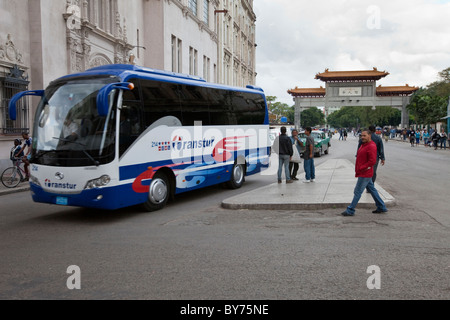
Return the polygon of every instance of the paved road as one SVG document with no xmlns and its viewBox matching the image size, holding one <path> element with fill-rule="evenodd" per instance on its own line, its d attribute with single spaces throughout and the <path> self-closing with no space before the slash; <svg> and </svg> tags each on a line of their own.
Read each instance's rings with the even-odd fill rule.
<svg viewBox="0 0 450 320">
<path fill-rule="evenodd" d="M 136 207 L 110 212 L 101 212 L 77 208 L 68 208 L 33 203 L 28 193 L 18 193 L 1 196 L 0 209 L 0 299 L 274 299 L 450 299 L 450 243 L 448 201 L 450 152 L 410 148 L 407 143 L 393 142 L 386 145 L 387 164 L 378 171 L 378 182 L 396 198 L 397 206 L 384 216 L 372 215 L 369 209 L 358 210 L 356 217 L 346 218 L 339 215 L 343 208 L 320 210 L 227 210 L 220 207 L 222 200 L 272 183 L 276 177 L 269 175 L 250 177 L 242 189 L 232 191 L 214 187 L 180 196 L 164 210 L 148 214 Z M 330 154 L 317 160 L 318 164 L 332 158 L 354 160 L 357 140 L 350 138 L 346 142 L 334 140 Z M 78 265 L 81 272 L 81 289 L 69 290 L 67 267 Z M 366 271 L 374 264 L 380 268 L 380 289 L 369 290 L 366 284 L 371 274 Z"/>
</svg>

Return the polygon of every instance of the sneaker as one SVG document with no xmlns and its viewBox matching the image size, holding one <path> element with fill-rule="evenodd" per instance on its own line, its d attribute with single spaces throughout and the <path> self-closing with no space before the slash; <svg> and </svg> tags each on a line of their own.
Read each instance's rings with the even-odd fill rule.
<svg viewBox="0 0 450 320">
<path fill-rule="evenodd" d="M 314 182 L 315 182 L 315 179 L 312 179 L 309 181 Z"/>
<path fill-rule="evenodd" d="M 290 184 L 294 182 L 293 180 L 288 180 L 287 179 L 286 184 Z"/>
<path fill-rule="evenodd" d="M 354 214 L 351 214 L 346 211 L 345 211 L 340 214 L 343 216 L 354 216 Z"/>
<path fill-rule="evenodd" d="M 312 181 L 308 180 L 304 180 L 301 182 L 306 183 L 310 183 Z"/>
<path fill-rule="evenodd" d="M 389 211 L 385 210 L 387 211 L 383 211 L 381 210 L 377 209 L 373 211 L 372 212 L 372 213 L 377 214 L 387 213 Z"/>
<path fill-rule="evenodd" d="M 291 179 L 295 181 L 296 181 L 300 180 L 299 179 L 295 177 L 293 178 Z"/>
</svg>

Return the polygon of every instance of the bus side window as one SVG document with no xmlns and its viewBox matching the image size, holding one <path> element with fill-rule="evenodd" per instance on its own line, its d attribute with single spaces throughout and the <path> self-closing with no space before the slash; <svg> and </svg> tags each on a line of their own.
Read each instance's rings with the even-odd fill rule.
<svg viewBox="0 0 450 320">
<path fill-rule="evenodd" d="M 172 116 L 178 118 L 181 122 L 182 117 L 180 100 L 179 89 L 179 85 L 169 83 L 146 80 L 141 80 L 142 92 L 144 103 L 143 113 L 144 123 L 146 128 L 159 119 L 168 116 Z"/>
<path fill-rule="evenodd" d="M 233 125 L 237 124 L 236 119 L 232 112 L 231 105 L 232 102 L 230 92 L 225 90 L 215 89 L 210 89 L 210 104 L 209 108 L 210 112 L 211 125 Z"/>
<path fill-rule="evenodd" d="M 135 140 L 139 137 L 143 130 L 142 129 L 141 119 L 140 104 L 134 103 L 135 102 L 124 101 L 120 113 L 119 141 L 119 147 L 120 155 L 122 155 Z"/>
<path fill-rule="evenodd" d="M 260 124 L 264 123 L 265 115 L 265 106 L 264 101 L 262 97 L 255 94 L 237 92 L 233 98 L 233 110 L 237 117 L 237 124 Z"/>
<path fill-rule="evenodd" d="M 184 126 L 192 126 L 198 121 L 202 122 L 202 125 L 210 125 L 209 105 L 210 101 L 208 94 L 207 88 L 202 87 L 190 86 L 182 85 L 179 92 L 181 105 L 183 122 L 182 122 Z"/>
</svg>

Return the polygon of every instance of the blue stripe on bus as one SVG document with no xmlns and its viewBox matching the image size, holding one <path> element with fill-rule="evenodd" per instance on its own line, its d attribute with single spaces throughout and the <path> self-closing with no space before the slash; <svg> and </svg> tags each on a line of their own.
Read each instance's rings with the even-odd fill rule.
<svg viewBox="0 0 450 320">
<path fill-rule="evenodd" d="M 119 169 L 119 180 L 122 181 L 127 180 L 134 179 L 141 174 L 149 169 L 150 167 L 155 168 L 163 167 L 167 167 L 178 170 L 182 170 L 188 167 L 193 165 L 197 165 L 198 170 L 202 170 L 201 166 L 207 166 L 216 164 L 219 165 L 223 163 L 212 162 L 210 163 L 199 162 L 203 159 L 200 155 L 199 157 L 186 158 L 182 159 L 168 160 L 152 162 L 137 164 L 126 166 L 121 166 Z M 255 148 L 251 150 L 246 150 L 244 155 L 244 151 L 235 151 L 231 159 L 236 159 L 238 155 L 242 155 L 247 157 L 250 154 L 261 156 Z M 270 148 L 267 148 L 266 155 L 270 152 Z M 262 160 L 258 160 L 258 163 Z"/>
</svg>

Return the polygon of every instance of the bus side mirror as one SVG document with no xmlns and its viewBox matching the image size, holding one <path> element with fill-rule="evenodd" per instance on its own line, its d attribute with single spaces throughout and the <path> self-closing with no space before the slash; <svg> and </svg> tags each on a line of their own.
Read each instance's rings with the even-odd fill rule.
<svg viewBox="0 0 450 320">
<path fill-rule="evenodd" d="M 96 103 L 97 101 L 97 108 L 99 116 L 104 117 L 108 115 L 109 107 L 109 95 L 112 91 L 116 89 L 123 90 L 133 90 L 134 88 L 134 83 L 124 82 L 122 83 L 112 83 L 102 88 L 99 92 L 97 96 Z"/>
<path fill-rule="evenodd" d="M 30 91 L 26 91 L 20 92 L 14 95 L 11 99 L 9 103 L 9 116 L 11 120 L 16 120 L 17 115 L 16 114 L 16 105 L 18 100 L 25 96 L 38 96 L 43 97 L 45 91 L 43 90 L 34 90 Z"/>
</svg>

